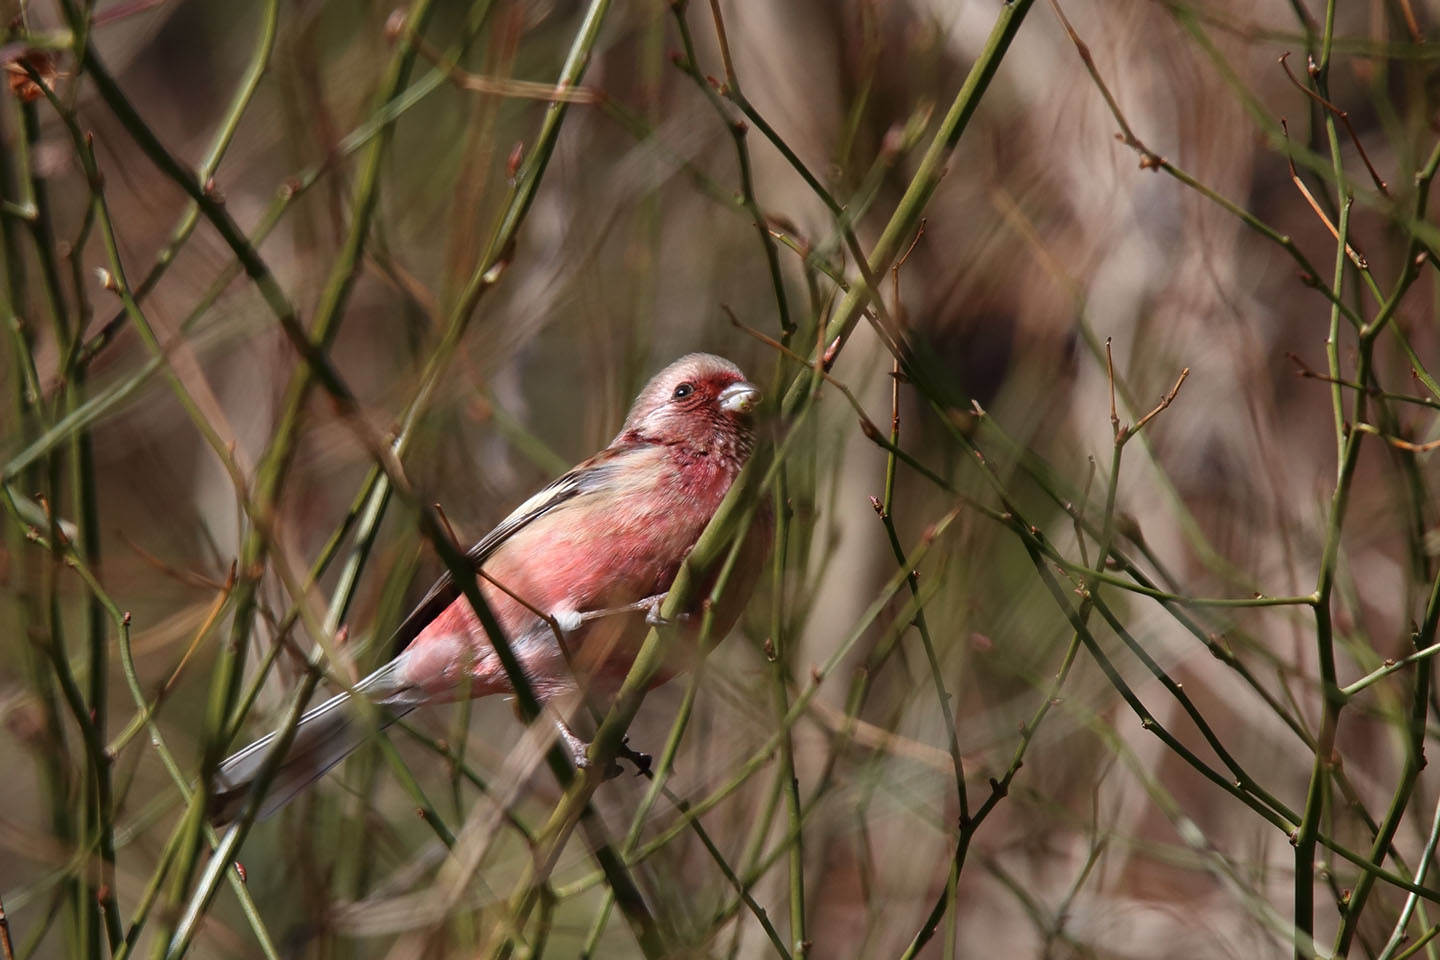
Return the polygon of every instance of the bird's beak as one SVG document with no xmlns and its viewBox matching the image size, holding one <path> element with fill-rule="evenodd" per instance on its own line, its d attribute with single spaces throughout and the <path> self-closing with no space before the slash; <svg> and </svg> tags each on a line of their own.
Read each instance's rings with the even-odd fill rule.
<svg viewBox="0 0 1440 960">
<path fill-rule="evenodd" d="M 739 381 L 728 386 L 721 391 L 717 398 L 719 407 L 723 411 L 730 413 L 749 413 L 757 406 L 761 398 L 761 392 L 755 385 L 745 381 Z"/>
</svg>

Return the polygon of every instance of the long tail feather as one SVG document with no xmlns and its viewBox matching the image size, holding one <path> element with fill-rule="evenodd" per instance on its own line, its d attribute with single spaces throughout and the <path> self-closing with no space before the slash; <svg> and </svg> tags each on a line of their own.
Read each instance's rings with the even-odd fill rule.
<svg viewBox="0 0 1440 960">
<path fill-rule="evenodd" d="M 405 699 L 403 690 L 396 687 L 397 661 L 393 661 L 363 680 L 355 689 L 374 701 L 373 724 L 350 701 L 349 693 L 340 694 L 307 711 L 299 721 L 293 741 L 267 789 L 256 819 L 267 819 L 376 733 L 418 705 Z M 223 825 L 238 816 L 248 799 L 252 784 L 270 753 L 277 734 L 273 731 L 224 760 L 217 771 L 210 813 L 211 822 Z"/>
</svg>

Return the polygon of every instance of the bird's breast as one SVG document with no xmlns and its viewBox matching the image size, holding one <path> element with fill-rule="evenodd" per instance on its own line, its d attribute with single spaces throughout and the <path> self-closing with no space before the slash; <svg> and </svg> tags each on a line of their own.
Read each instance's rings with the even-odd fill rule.
<svg viewBox="0 0 1440 960">
<path fill-rule="evenodd" d="M 509 642 L 536 681 L 565 668 L 552 630 L 539 613 L 563 619 L 563 615 L 620 609 L 668 591 L 682 563 L 726 494 L 737 471 L 725 458 L 694 451 L 649 451 L 629 469 L 614 470 L 612 479 L 548 511 L 513 534 L 484 564 L 481 589 Z M 461 596 L 419 634 L 409 649 L 418 677 L 439 696 L 443 688 L 457 686 L 468 675 L 473 696 L 508 687 L 484 628 L 466 600 Z M 602 673 L 618 671 L 621 677 L 648 626 L 641 611 L 588 620 L 565 637 L 569 653 Z M 690 613 L 698 613 L 705 591 L 700 591 Z"/>
</svg>

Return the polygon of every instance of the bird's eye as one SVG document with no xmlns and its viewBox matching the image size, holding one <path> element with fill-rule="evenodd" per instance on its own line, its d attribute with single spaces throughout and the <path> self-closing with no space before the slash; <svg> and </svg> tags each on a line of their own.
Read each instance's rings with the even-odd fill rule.
<svg viewBox="0 0 1440 960">
<path fill-rule="evenodd" d="M 687 382 L 679 385 L 675 390 L 673 396 L 674 399 L 682 399 L 692 394 L 695 388 L 693 384 Z"/>
</svg>

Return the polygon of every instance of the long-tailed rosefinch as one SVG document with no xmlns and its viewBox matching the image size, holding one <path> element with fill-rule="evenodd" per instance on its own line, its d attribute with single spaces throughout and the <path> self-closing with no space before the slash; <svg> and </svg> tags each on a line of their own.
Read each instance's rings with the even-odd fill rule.
<svg viewBox="0 0 1440 960">
<path fill-rule="evenodd" d="M 760 394 L 735 365 L 721 357 L 697 353 L 680 358 L 655 376 L 639 394 L 618 436 L 605 448 L 526 500 L 468 553 L 482 576 L 480 588 L 540 701 L 547 702 L 576 693 L 578 672 L 592 691 L 613 692 L 623 680 L 648 621 L 750 453 L 754 437 L 749 416 Z M 396 632 L 394 647 L 409 643 L 397 657 L 354 686 L 380 707 L 378 721 L 383 725 L 421 704 L 510 692 L 512 687 L 482 624 L 449 575 L 438 581 Z M 268 816 L 362 743 L 370 730 L 342 694 L 306 713 L 260 807 L 259 816 Z M 239 811 L 275 737 L 272 733 L 223 761 L 216 774 L 213 819 L 224 822 Z M 715 611 L 711 635 L 719 639 L 733 625 L 764 561 L 770 538 L 767 513 L 748 533 L 742 558 Z M 580 759 L 584 745 L 562 725 L 561 733 Z M 694 629 L 699 600 L 680 622 Z"/>
</svg>

